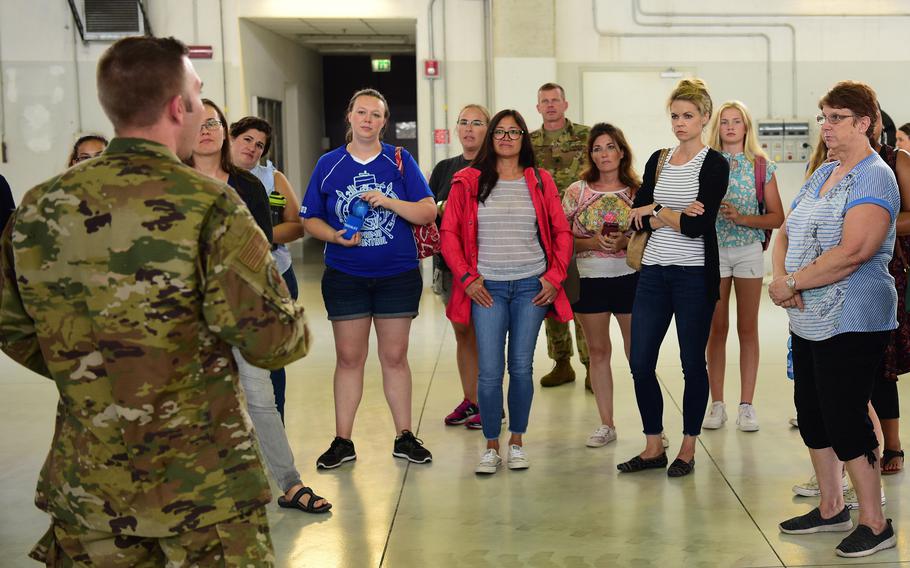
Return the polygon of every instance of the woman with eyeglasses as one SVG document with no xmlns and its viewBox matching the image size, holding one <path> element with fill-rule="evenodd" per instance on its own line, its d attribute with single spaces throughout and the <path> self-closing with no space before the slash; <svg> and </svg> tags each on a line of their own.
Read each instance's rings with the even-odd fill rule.
<svg viewBox="0 0 910 568">
<path fill-rule="evenodd" d="M 897 295 L 894 280 L 887 270 L 894 248 L 901 198 L 894 173 L 870 145 L 878 111 L 875 92 L 863 83 L 847 81 L 836 84 L 819 102 L 822 135 L 834 160 L 819 167 L 798 193 L 775 242 L 773 257 L 774 278 L 768 288 L 773 303 L 787 309 L 792 340 L 795 399 L 800 433 L 809 452 L 820 490 L 820 505 L 806 514 L 789 519 L 778 525 L 783 533 L 804 534 L 825 531 L 849 531 L 854 527 L 843 494 L 840 462 L 844 462 L 858 498 L 859 526 L 835 548 L 840 557 L 866 556 L 897 544 L 891 521 L 884 518 L 881 501 L 881 473 L 877 441 L 867 408 L 892 330 L 896 328 Z"/>
<path fill-rule="evenodd" d="M 565 323 L 572 318 L 572 311 L 562 286 L 572 251 L 572 238 L 554 182 L 548 173 L 535 167 L 534 155 L 524 119 L 516 110 L 502 110 L 492 118 L 478 154 L 471 166 L 455 174 L 442 224 L 442 253 L 456 281 L 446 312 L 449 319 L 462 325 L 473 325 L 477 340 L 479 372 L 478 381 L 478 400 L 486 448 L 474 472 L 480 474 L 495 474 L 503 460 L 499 457 L 505 364 L 508 360 L 509 381 L 508 400 L 509 437 L 508 468 L 517 470 L 529 468 L 529 461 L 523 446 L 533 395 L 532 368 L 535 347 L 541 324 L 547 315 Z"/>
<path fill-rule="evenodd" d="M 345 144 L 323 155 L 317 163 L 299 211 L 308 233 L 326 243 L 324 257 L 326 266 L 322 282 L 322 295 L 334 335 L 336 358 L 334 377 L 335 436 L 327 450 L 317 459 L 317 468 L 332 469 L 357 458 L 352 437 L 355 417 L 363 393 L 365 364 L 368 353 L 371 328 L 375 328 L 383 385 L 395 428 L 392 456 L 420 464 L 432 462 L 432 455 L 412 431 L 411 372 L 408 361 L 408 345 L 411 322 L 417 316 L 422 289 L 413 226 L 434 222 L 437 212 L 433 196 L 414 158 L 407 151 L 381 142 L 390 118 L 389 106 L 383 94 L 373 89 L 363 89 L 352 94 L 345 117 L 348 127 Z"/>
<path fill-rule="evenodd" d="M 677 456 L 667 469 L 668 477 L 683 477 L 694 470 L 696 444 L 706 409 L 709 389 L 705 353 L 713 312 L 719 296 L 720 277 L 717 239 L 715 224 L 720 204 L 727 190 L 729 165 L 720 153 L 704 144 L 702 136 L 713 112 L 713 104 L 705 83 L 699 79 L 682 79 L 670 95 L 668 107 L 673 131 L 679 143 L 672 149 L 655 151 L 647 163 L 642 185 L 636 195 L 630 218 L 634 229 L 649 231 L 650 236 L 644 251 L 632 314 L 632 339 L 630 361 L 636 395 L 647 445 L 640 454 L 616 466 L 622 473 L 668 467 L 663 441 L 663 398 L 656 374 L 658 354 L 671 320 L 675 319 L 684 381 L 683 408 L 683 439 Z"/>
<path fill-rule="evenodd" d="M 738 101 L 729 101 L 722 104 L 715 114 L 710 126 L 709 145 L 721 153 L 730 165 L 729 183 L 716 223 L 719 252 L 720 280 L 720 298 L 715 308 L 707 348 L 708 377 L 713 401 L 703 422 L 703 429 L 718 429 L 727 421 L 727 414 L 724 399 L 724 384 L 726 364 L 726 343 L 729 327 L 729 305 L 731 290 L 735 291 L 741 391 L 736 423 L 739 430 L 752 433 L 760 428 L 753 403 L 759 362 L 758 317 L 764 271 L 764 251 L 769 244 L 770 230 L 778 228 L 783 221 L 784 215 L 775 174 L 777 165 L 768 159 L 759 144 L 751 115 L 745 105 Z"/>
<path fill-rule="evenodd" d="M 460 111 L 456 124 L 456 131 L 463 150 L 460 155 L 438 162 L 430 177 L 429 184 L 440 212 L 437 218 L 437 225 L 441 223 L 453 176 L 459 171 L 468 166 L 475 158 L 485 137 L 490 116 L 486 108 L 476 104 L 468 104 Z M 456 341 L 456 360 L 463 392 L 463 401 L 444 419 L 444 423 L 451 426 L 464 424 L 468 429 L 481 429 L 481 418 L 477 404 L 477 377 L 478 371 L 476 339 L 473 326 L 451 321 Z M 434 292 L 441 295 L 446 305 L 450 300 L 453 287 L 453 275 L 440 253 L 433 256 L 434 273 L 433 278 Z"/>
<path fill-rule="evenodd" d="M 87 134 L 78 138 L 73 145 L 68 160 L 67 167 L 71 167 L 76 164 L 89 159 L 100 156 L 106 148 L 108 144 L 107 138 L 98 134 Z"/>
<path fill-rule="evenodd" d="M 232 350 L 238 368 L 241 386 L 246 396 L 248 413 L 252 421 L 262 453 L 270 472 L 283 493 L 278 499 L 278 505 L 283 508 L 292 508 L 311 513 L 326 513 L 332 505 L 303 484 L 295 464 L 294 457 L 277 407 L 269 370 L 256 367 L 245 360 L 238 349 Z M 209 99 L 202 99 L 205 115 L 193 153 L 188 163 L 201 173 L 226 183 L 234 189 L 243 200 L 271 244 L 273 236 L 272 223 L 265 188 L 259 180 L 248 171 L 237 167 L 231 160 L 230 140 L 227 134 L 227 121 L 221 109 Z"/>
<path fill-rule="evenodd" d="M 248 170 L 261 181 L 269 199 L 272 221 L 273 240 L 272 255 L 293 299 L 297 300 L 299 291 L 292 264 L 292 257 L 286 245 L 303 237 L 305 231 L 298 213 L 300 204 L 296 194 L 285 175 L 276 169 L 269 159 L 265 165 L 260 164 L 261 157 L 268 152 L 271 145 L 272 128 L 268 121 L 258 117 L 248 116 L 230 125 L 230 147 L 232 162 L 241 168 Z M 276 399 L 276 405 L 283 422 L 286 390 L 286 372 L 283 368 L 271 371 L 271 376 Z"/>
<path fill-rule="evenodd" d="M 639 275 L 627 265 L 625 252 L 632 201 L 641 181 L 634 169 L 632 151 L 622 131 L 611 124 L 597 123 L 591 129 L 587 141 L 587 165 L 581 174 L 581 179 L 568 187 L 562 203 L 573 234 L 579 278 L 579 297 L 572 307 L 575 317 L 583 328 L 590 357 L 590 377 L 601 425 L 587 438 L 587 447 L 603 447 L 617 438 L 613 407 L 613 377 L 611 365 L 610 321 L 615 317 L 623 339 L 623 350 L 628 361 L 631 338 L 631 312 Z"/>
</svg>

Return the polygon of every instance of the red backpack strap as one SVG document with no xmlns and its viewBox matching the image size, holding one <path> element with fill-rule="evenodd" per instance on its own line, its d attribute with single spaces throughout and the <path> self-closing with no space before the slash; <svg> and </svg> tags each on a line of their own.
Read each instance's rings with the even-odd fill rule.
<svg viewBox="0 0 910 568">
<path fill-rule="evenodd" d="M 403 178 L 404 174 L 404 166 L 401 153 L 402 153 L 402 146 L 396 146 L 395 151 L 395 161 L 398 168 Z"/>
<path fill-rule="evenodd" d="M 759 211 L 763 214 L 765 209 L 764 202 L 764 190 L 767 167 L 767 162 L 764 157 L 756 155 L 754 163 L 754 173 L 755 179 L 756 197 L 759 204 Z"/>
</svg>

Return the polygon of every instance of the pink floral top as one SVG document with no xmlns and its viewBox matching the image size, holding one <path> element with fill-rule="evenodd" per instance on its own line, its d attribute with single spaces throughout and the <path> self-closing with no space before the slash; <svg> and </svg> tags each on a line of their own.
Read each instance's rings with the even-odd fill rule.
<svg viewBox="0 0 910 568">
<path fill-rule="evenodd" d="M 632 198 L 628 188 L 607 192 L 598 192 L 590 188 L 585 181 L 581 180 L 574 183 L 566 190 L 562 204 L 574 236 L 578 238 L 588 238 L 600 233 L 605 223 L 615 223 L 621 233 L 629 230 L 629 217 L 632 205 Z M 614 253 L 599 251 L 583 251 L 576 254 L 580 275 L 584 277 L 609 277 L 618 276 L 634 272 L 625 265 L 625 251 Z M 615 261 L 605 263 L 603 259 Z"/>
</svg>

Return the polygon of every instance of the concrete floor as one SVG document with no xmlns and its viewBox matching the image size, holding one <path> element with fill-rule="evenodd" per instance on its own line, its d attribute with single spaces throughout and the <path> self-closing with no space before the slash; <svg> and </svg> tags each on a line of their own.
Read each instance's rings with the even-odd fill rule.
<svg viewBox="0 0 910 568">
<path fill-rule="evenodd" d="M 815 499 L 796 498 L 789 489 L 812 473 L 800 435 L 786 423 L 793 414 L 792 387 L 785 375 L 786 315 L 764 298 L 761 310 L 762 358 L 755 404 L 762 429 L 756 433 L 740 433 L 735 426 L 735 407 L 739 395 L 736 340 L 730 340 L 727 398 L 734 415 L 724 428 L 701 435 L 694 475 L 669 480 L 663 471 L 619 476 L 614 466 L 640 452 L 644 442 L 627 363 L 614 356 L 617 442 L 600 449 L 585 448 L 586 437 L 598 424 L 593 398 L 583 388 L 583 366 L 575 359 L 578 382 L 553 389 L 537 389 L 525 446 L 531 461 L 530 470 L 477 478 L 472 471 L 484 447 L 481 433 L 445 426 L 442 419 L 462 398 L 455 362 L 455 342 L 440 300 L 427 288 L 411 332 L 410 361 L 413 374 L 414 430 L 435 456 L 431 465 L 409 465 L 391 456 L 394 429 L 382 391 L 374 340 L 367 366 L 365 391 L 354 432 L 358 461 L 330 472 L 315 471 L 315 460 L 335 435 L 332 399 L 333 340 L 320 295 L 321 257 L 319 243 L 305 244 L 307 263 L 296 267 L 315 340 L 311 355 L 289 367 L 287 429 L 304 481 L 335 504 L 331 514 L 318 516 L 268 506 L 279 567 L 533 567 L 749 567 L 870 565 L 881 566 L 910 565 L 910 506 L 906 505 L 905 473 L 885 478 L 886 512 L 898 528 L 898 547 L 865 559 L 849 560 L 835 556 L 834 547 L 845 534 L 831 533 L 798 537 L 779 534 L 777 522 L 815 507 Z M 25 555 L 46 529 L 49 519 L 32 504 L 35 480 L 51 439 L 56 390 L 51 383 L 27 372 L 0 355 L 0 566 L 36 566 Z M 680 440 L 682 379 L 675 336 L 671 328 L 658 364 L 665 391 L 665 424 L 674 456 Z M 537 378 L 550 369 L 543 333 L 537 347 Z M 614 345 L 620 345 L 619 329 L 613 329 Z"/>
</svg>

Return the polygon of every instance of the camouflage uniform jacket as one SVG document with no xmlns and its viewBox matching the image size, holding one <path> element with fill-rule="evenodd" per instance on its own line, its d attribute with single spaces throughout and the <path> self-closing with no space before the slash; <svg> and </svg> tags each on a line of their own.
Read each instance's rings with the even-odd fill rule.
<svg viewBox="0 0 910 568">
<path fill-rule="evenodd" d="M 226 185 L 193 171 L 162 145 L 144 140 L 117 138 L 101 157 L 87 161 L 28 191 L 0 242 L 0 346 L 12 359 L 55 382 L 60 395 L 52 446 L 39 478 L 35 504 L 62 522 L 110 533 L 162 538 L 214 524 L 270 501 L 270 493 L 240 388 L 231 346 L 237 346 L 248 360 L 261 367 L 278 368 L 307 354 L 309 335 L 302 307 L 293 302 L 271 256 L 268 243 L 238 195 Z"/>
<path fill-rule="evenodd" d="M 537 166 L 550 172 L 556 184 L 561 199 L 564 195 L 566 190 L 571 184 L 580 179 L 580 175 L 587 162 L 586 147 L 587 140 L 590 130 L 588 126 L 573 123 L 565 118 L 565 132 L 551 144 L 546 144 L 543 127 L 530 133 L 531 143 L 534 151 Z"/>
</svg>

